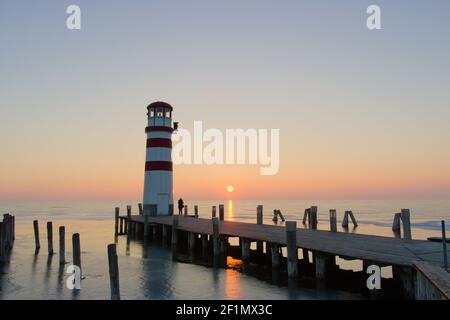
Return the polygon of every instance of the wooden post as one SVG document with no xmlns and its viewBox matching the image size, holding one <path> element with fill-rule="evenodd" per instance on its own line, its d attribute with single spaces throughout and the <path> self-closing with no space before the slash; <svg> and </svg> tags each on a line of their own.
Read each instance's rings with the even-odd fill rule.
<svg viewBox="0 0 450 320">
<path fill-rule="evenodd" d="M 337 217 L 336 210 L 334 209 L 330 209 L 330 213 L 329 211 L 330 217 L 330 231 L 335 232 L 337 232 Z"/>
<path fill-rule="evenodd" d="M 279 268 L 280 266 L 280 249 L 279 245 L 275 243 L 271 243 L 270 245 L 271 249 L 271 254 L 272 268 Z"/>
<path fill-rule="evenodd" d="M 12 239 L 14 242 L 15 238 L 15 216 L 11 216 L 12 230 Z"/>
<path fill-rule="evenodd" d="M 215 218 L 216 216 L 216 206 L 212 206 L 212 218 Z"/>
<path fill-rule="evenodd" d="M 47 222 L 47 230 L 48 248 L 48 253 L 49 255 L 53 255 L 54 254 L 53 245 L 53 235 L 52 222 L 48 221 L 50 222 Z"/>
<path fill-rule="evenodd" d="M 221 204 L 219 206 L 219 219 L 220 221 L 224 221 L 224 206 L 225 205 Z"/>
<path fill-rule="evenodd" d="M 186 204 L 184 207 L 184 216 L 187 216 L 188 214 L 188 207 Z"/>
<path fill-rule="evenodd" d="M 163 245 L 167 244 L 168 236 L 168 226 L 163 224 L 162 227 L 162 241 Z"/>
<path fill-rule="evenodd" d="M 296 221 L 286 221 L 286 230 L 287 252 L 287 260 L 288 278 L 297 278 L 298 274 L 298 261 L 297 263 L 298 257 L 297 250 L 296 237 L 296 233 L 297 225 Z"/>
<path fill-rule="evenodd" d="M 179 225 L 179 221 L 178 216 L 174 215 L 173 217 L 172 230 L 172 259 L 175 260 L 176 258 L 177 249 L 178 237 L 178 233 L 177 229 Z"/>
<path fill-rule="evenodd" d="M 120 227 L 119 234 L 121 235 L 125 234 L 124 233 L 123 223 L 124 219 L 120 217 Z"/>
<path fill-rule="evenodd" d="M 118 259 L 116 249 L 116 244 L 109 244 L 107 247 L 109 267 L 110 282 L 111 296 L 111 300 L 120 300 L 119 274 Z"/>
<path fill-rule="evenodd" d="M 119 222 L 119 213 L 120 209 L 121 208 L 117 207 L 115 209 L 115 236 L 117 236 L 119 231 L 118 232 Z"/>
<path fill-rule="evenodd" d="M 125 232 L 128 236 L 131 232 L 130 233 L 131 221 L 131 205 L 127 205 L 126 210 L 127 208 L 127 219 L 125 225 Z"/>
<path fill-rule="evenodd" d="M 278 214 L 282 221 L 283 223 L 285 220 L 285 219 L 281 211 L 279 210 L 277 210 L 277 214 Z"/>
<path fill-rule="evenodd" d="M 448 270 L 448 263 L 447 254 L 446 233 L 445 224 L 445 220 L 441 220 L 442 241 L 443 245 L 443 254 L 444 268 L 447 272 Z"/>
<path fill-rule="evenodd" d="M 242 250 L 242 259 L 244 263 L 245 263 L 249 262 L 250 256 L 250 245 L 251 243 L 249 239 L 245 238 L 241 238 Z"/>
<path fill-rule="evenodd" d="M 359 226 L 358 225 L 354 215 L 352 211 L 349 211 L 349 215 L 351 219 L 354 226 L 355 227 Z"/>
<path fill-rule="evenodd" d="M 4 227 L 3 223 L 5 222 L 0 221 L 0 262 L 6 261 L 6 248 L 4 231 Z"/>
<path fill-rule="evenodd" d="M 198 218 L 198 205 L 195 205 L 194 208 L 194 212 L 195 218 Z"/>
<path fill-rule="evenodd" d="M 309 220 L 309 210 L 311 209 L 307 208 L 306 208 L 304 212 L 303 221 L 302 219 L 302 224 L 304 224 L 305 225 L 308 220 L 308 224 L 309 222 L 310 218 Z"/>
<path fill-rule="evenodd" d="M 73 265 L 78 266 L 80 270 L 80 278 L 82 273 L 81 270 L 82 270 L 81 265 L 81 252 L 80 241 L 80 237 L 79 233 L 76 233 L 72 235 L 73 256 Z"/>
<path fill-rule="evenodd" d="M 59 258 L 60 264 L 64 264 L 66 263 L 65 258 L 65 228 L 64 226 L 60 226 L 59 229 Z"/>
<path fill-rule="evenodd" d="M 262 225 L 263 223 L 263 205 L 258 205 L 257 208 L 257 223 L 258 225 Z M 257 251 L 258 259 L 260 259 L 263 255 L 263 242 L 261 241 L 257 241 Z"/>
<path fill-rule="evenodd" d="M 316 279 L 320 280 L 324 280 L 326 276 L 327 262 L 327 256 L 318 252 L 317 251 L 315 256 L 316 258 L 315 264 L 316 270 L 315 272 L 316 274 Z"/>
<path fill-rule="evenodd" d="M 35 253 L 37 254 L 39 252 L 40 248 L 39 229 L 38 224 L 38 220 L 34 220 L 33 223 L 34 232 L 35 240 Z"/>
<path fill-rule="evenodd" d="M 411 240 L 412 238 L 411 232 L 410 217 L 410 210 L 408 209 L 401 209 L 401 216 L 403 228 L 403 235 L 404 239 Z"/>
<path fill-rule="evenodd" d="M 317 217 L 317 206 L 312 206 L 310 209 L 310 228 L 316 231 L 318 222 Z"/>
<path fill-rule="evenodd" d="M 342 223 L 342 227 L 344 228 L 348 228 L 348 221 L 349 211 L 345 211 L 344 217 Z"/>
<path fill-rule="evenodd" d="M 193 232 L 189 232 L 188 234 L 188 238 L 189 254 L 191 257 L 192 258 L 193 258 L 195 251 L 196 238 L 196 234 Z"/>
<path fill-rule="evenodd" d="M 204 258 L 207 254 L 208 248 L 208 236 L 207 234 L 203 234 L 201 235 L 202 245 L 202 255 Z"/>
<path fill-rule="evenodd" d="M 142 203 L 138 203 L 139 213 L 139 215 L 143 215 L 143 210 Z"/>
<path fill-rule="evenodd" d="M 213 232 L 213 252 L 214 258 L 216 258 L 220 256 L 220 248 L 219 229 L 219 221 L 217 217 L 213 217 L 215 218 L 212 218 Z"/>
<path fill-rule="evenodd" d="M 152 231 L 152 236 L 153 240 L 157 240 L 158 236 L 158 226 L 157 224 L 153 224 Z"/>
<path fill-rule="evenodd" d="M 302 251 L 303 258 L 304 262 L 309 263 L 310 261 L 309 256 L 309 254 L 308 250 L 303 248 Z"/>
<path fill-rule="evenodd" d="M 144 238 L 147 238 L 148 236 L 148 215 L 144 215 L 144 227 L 143 234 Z"/>
<path fill-rule="evenodd" d="M 394 217 L 392 228 L 393 231 L 399 231 L 401 228 L 400 222 L 401 218 L 401 213 L 396 213 L 395 212 Z"/>
</svg>

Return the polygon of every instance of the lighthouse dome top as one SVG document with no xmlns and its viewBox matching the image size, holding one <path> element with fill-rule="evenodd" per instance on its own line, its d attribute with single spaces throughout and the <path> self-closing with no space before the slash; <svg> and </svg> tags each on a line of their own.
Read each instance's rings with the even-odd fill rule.
<svg viewBox="0 0 450 320">
<path fill-rule="evenodd" d="M 151 109 L 162 108 L 166 110 L 168 109 L 168 110 L 172 111 L 173 109 L 171 105 L 165 102 L 161 101 L 157 101 L 148 105 L 147 108 L 149 110 Z"/>
</svg>

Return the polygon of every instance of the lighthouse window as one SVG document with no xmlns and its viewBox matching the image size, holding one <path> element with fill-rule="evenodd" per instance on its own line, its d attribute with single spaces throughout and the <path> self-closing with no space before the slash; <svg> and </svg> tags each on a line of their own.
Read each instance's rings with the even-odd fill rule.
<svg viewBox="0 0 450 320">
<path fill-rule="evenodd" d="M 158 108 L 157 111 L 157 115 L 155 116 L 159 117 L 163 117 L 164 116 L 163 112 L 165 111 L 161 108 Z"/>
<path fill-rule="evenodd" d="M 150 117 L 154 117 L 154 110 L 150 110 Z"/>
</svg>

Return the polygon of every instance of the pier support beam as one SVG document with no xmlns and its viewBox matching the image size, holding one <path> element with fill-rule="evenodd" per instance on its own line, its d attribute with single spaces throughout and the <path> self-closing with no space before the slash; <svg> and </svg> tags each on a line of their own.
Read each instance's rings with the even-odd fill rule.
<svg viewBox="0 0 450 320">
<path fill-rule="evenodd" d="M 48 249 L 48 255 L 52 255 L 54 254 L 53 245 L 53 233 L 52 222 L 48 221 L 50 222 L 47 222 L 47 231 Z"/>
<path fill-rule="evenodd" d="M 35 240 L 35 254 L 37 254 L 39 252 L 40 248 L 40 242 L 39 233 L 38 220 L 34 220 L 33 223 L 34 232 Z"/>
<path fill-rule="evenodd" d="M 208 236 L 207 234 L 203 234 L 201 235 L 202 245 L 202 256 L 205 257 L 207 256 L 208 250 Z"/>
<path fill-rule="evenodd" d="M 118 207 L 116 207 L 115 210 L 115 222 L 114 233 L 116 237 L 118 236 L 119 232 L 118 227 L 119 229 L 119 212 L 120 208 Z"/>
<path fill-rule="evenodd" d="M 316 252 L 315 255 L 315 271 L 316 279 L 319 280 L 325 280 L 327 276 L 327 275 L 335 266 L 335 257 L 332 255 L 327 254 L 320 252 Z"/>
<path fill-rule="evenodd" d="M 143 236 L 145 240 L 148 236 L 148 215 L 144 215 L 144 225 Z"/>
<path fill-rule="evenodd" d="M 415 296 L 415 281 L 416 279 L 415 272 L 412 267 L 392 266 L 392 268 L 394 280 L 398 281 L 401 285 L 404 292 L 407 297 L 413 299 Z"/>
<path fill-rule="evenodd" d="M 179 221 L 178 216 L 174 215 L 173 217 L 172 230 L 172 259 L 174 260 L 176 259 L 178 240 L 178 232 L 177 227 L 178 229 Z"/>
<path fill-rule="evenodd" d="M 214 217 L 213 219 L 212 217 L 213 235 L 213 251 L 214 261 L 216 261 L 220 256 L 220 248 L 219 229 L 219 221 L 217 217 Z"/>
<path fill-rule="evenodd" d="M 312 206 L 310 209 L 310 229 L 316 230 L 317 228 L 318 222 L 317 217 L 317 213 L 318 209 L 317 206 Z"/>
<path fill-rule="evenodd" d="M 169 227 L 167 225 L 163 224 L 162 227 L 162 243 L 164 247 L 167 243 L 168 239 L 168 229 Z"/>
<path fill-rule="evenodd" d="M 413 239 L 412 238 L 411 232 L 410 217 L 410 210 L 408 209 L 402 209 L 401 212 L 401 216 L 403 228 L 403 238 L 409 240 Z"/>
<path fill-rule="evenodd" d="M 189 232 L 188 235 L 188 241 L 189 255 L 192 260 L 194 257 L 195 251 L 196 237 L 196 233 L 192 232 Z"/>
<path fill-rule="evenodd" d="M 225 205 L 221 204 L 219 206 L 219 219 L 220 221 L 224 221 L 224 206 Z"/>
<path fill-rule="evenodd" d="M 216 216 L 216 206 L 212 206 L 212 218 L 215 218 Z"/>
<path fill-rule="evenodd" d="M 296 239 L 296 233 L 297 225 L 296 221 L 286 221 L 286 229 L 287 251 L 287 261 L 288 277 L 292 279 L 297 278 L 298 274 L 298 259 Z"/>
<path fill-rule="evenodd" d="M 271 253 L 271 260 L 272 268 L 275 269 L 279 268 L 280 266 L 281 259 L 280 252 L 280 247 L 279 245 L 275 243 L 271 243 L 270 245 Z"/>
<path fill-rule="evenodd" d="M 198 205 L 195 205 L 194 208 L 194 212 L 195 218 L 198 218 L 199 217 L 198 212 Z"/>
<path fill-rule="evenodd" d="M 125 226 L 125 232 L 128 236 L 130 232 L 131 216 L 131 205 L 127 205 L 126 210 L 127 208 L 127 218 Z"/>
<path fill-rule="evenodd" d="M 258 225 L 262 225 L 263 223 L 263 205 L 258 205 L 257 208 L 257 223 Z M 257 241 L 257 252 L 258 260 L 262 260 L 261 259 L 263 256 L 263 242 L 261 241 Z"/>
<path fill-rule="evenodd" d="M 60 226 L 59 229 L 59 261 L 61 265 L 65 264 L 66 263 L 65 258 L 65 228 L 64 226 Z"/>
<path fill-rule="evenodd" d="M 110 284 L 111 294 L 111 300 L 120 300 L 120 295 L 119 276 L 118 259 L 116 249 L 116 244 L 109 244 L 107 247 L 108 258 L 109 266 Z"/>
<path fill-rule="evenodd" d="M 329 213 L 330 217 L 330 231 L 333 232 L 337 232 L 337 214 L 335 209 L 330 209 Z"/>
<path fill-rule="evenodd" d="M 124 234 L 123 221 L 124 223 L 123 218 L 120 218 L 120 223 L 119 234 L 122 235 Z"/>
<path fill-rule="evenodd" d="M 73 255 L 73 265 L 78 266 L 80 270 L 80 279 L 82 275 L 81 260 L 81 252 L 80 241 L 80 237 L 79 233 L 76 233 L 72 235 L 72 239 Z"/>
</svg>

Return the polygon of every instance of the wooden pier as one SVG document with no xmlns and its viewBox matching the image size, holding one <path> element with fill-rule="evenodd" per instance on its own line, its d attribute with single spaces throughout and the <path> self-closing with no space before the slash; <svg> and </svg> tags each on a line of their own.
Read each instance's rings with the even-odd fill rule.
<svg viewBox="0 0 450 320">
<path fill-rule="evenodd" d="M 153 234 L 163 230 L 163 238 L 171 238 L 175 244 L 172 248 L 174 256 L 180 244 L 180 238 L 172 232 L 174 223 L 176 234 L 185 233 L 189 251 L 194 251 L 196 243 L 202 246 L 202 251 L 211 250 L 215 261 L 219 255 L 225 254 L 229 238 L 239 238 L 240 248 L 245 270 L 249 260 L 251 243 L 256 243 L 254 254 L 260 256 L 260 261 L 272 261 L 272 268 L 278 268 L 283 254 L 281 248 L 286 247 L 287 272 L 290 279 L 301 275 L 302 271 L 299 267 L 298 249 L 302 249 L 304 253 L 312 252 L 316 279 L 324 280 L 329 270 L 336 266 L 336 257 L 347 260 L 363 260 L 363 267 L 374 263 L 380 267 L 387 266 L 392 266 L 394 278 L 398 279 L 401 283 L 406 296 L 411 298 L 423 297 L 416 286 L 418 275 L 417 265 L 422 262 L 439 268 L 443 266 L 443 253 L 441 244 L 423 240 L 416 240 L 341 232 L 301 228 L 297 228 L 295 222 L 287 222 L 285 226 L 226 221 L 217 218 L 207 219 L 190 216 L 177 215 L 173 216 L 149 216 L 144 219 L 143 215 L 118 216 L 121 225 L 125 223 L 134 235 L 138 235 L 137 231 L 149 233 L 144 229 L 144 224 L 153 229 Z M 444 287 L 438 290 L 446 292 L 449 288 Z M 261 252 L 264 243 L 266 248 L 265 253 Z M 171 231 L 171 237 L 166 234 Z M 309 262 L 306 256 L 304 261 Z"/>
</svg>

